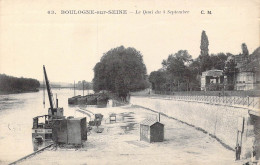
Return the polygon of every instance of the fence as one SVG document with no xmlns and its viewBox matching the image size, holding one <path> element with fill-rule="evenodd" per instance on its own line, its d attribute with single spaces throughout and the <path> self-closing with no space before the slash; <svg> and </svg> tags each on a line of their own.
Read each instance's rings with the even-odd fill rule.
<svg viewBox="0 0 260 165">
<path fill-rule="evenodd" d="M 253 97 L 260 97 L 260 90 L 241 91 L 239 91 L 233 90 L 235 91 L 171 91 L 173 92 L 167 91 L 151 91 L 156 94 L 160 94 L 184 96 L 188 95 L 197 96 L 220 96 L 218 95 L 225 96 L 239 96 L 244 97 L 248 96 Z"/>
<path fill-rule="evenodd" d="M 193 101 L 207 103 L 214 104 L 218 104 L 232 106 L 251 107 L 249 108 L 259 109 L 259 104 L 260 98 L 258 97 L 249 97 L 231 96 L 179 96 L 169 95 L 168 94 L 167 99 L 178 100 Z"/>
</svg>

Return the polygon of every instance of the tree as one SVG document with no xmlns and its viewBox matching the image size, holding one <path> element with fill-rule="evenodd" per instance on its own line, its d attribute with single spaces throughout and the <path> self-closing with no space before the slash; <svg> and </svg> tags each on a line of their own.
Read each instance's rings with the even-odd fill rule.
<svg viewBox="0 0 260 165">
<path fill-rule="evenodd" d="M 201 66 L 201 72 L 211 69 L 212 65 L 212 62 L 209 55 L 209 48 L 208 50 L 209 43 L 208 38 L 205 31 L 203 29 L 201 37 L 201 43 L 200 47 L 201 51 L 199 57 L 200 62 Z"/>
<path fill-rule="evenodd" d="M 208 56 L 209 55 L 208 51 L 209 53 L 208 45 L 209 47 L 209 43 L 208 38 L 205 31 L 203 29 L 201 36 L 201 43 L 200 48 L 201 50 L 200 55 L 203 56 Z"/>
<path fill-rule="evenodd" d="M 234 84 L 235 75 L 237 71 L 236 64 L 234 58 L 235 57 L 230 56 L 227 60 L 225 64 L 224 73 L 227 77 L 227 82 L 226 86 L 227 90 L 234 90 L 234 86 L 235 82 Z"/>
<path fill-rule="evenodd" d="M 0 91 L 13 93 L 22 92 L 33 91 L 37 91 L 37 87 L 38 89 L 40 86 L 40 84 L 38 80 L 29 78 L 20 78 L 9 76 L 4 74 L 0 74 Z"/>
<path fill-rule="evenodd" d="M 190 81 L 189 86 L 190 90 L 200 90 L 200 76 L 199 76 L 201 72 L 200 71 L 201 68 L 200 63 L 198 59 L 194 59 L 196 60 L 193 60 L 191 64 L 188 67 L 190 74 Z"/>
<path fill-rule="evenodd" d="M 242 54 L 245 56 L 248 56 L 249 54 L 249 52 L 246 44 L 244 43 L 243 42 L 241 46 L 242 50 Z"/>
<path fill-rule="evenodd" d="M 189 54 L 187 50 L 179 50 L 178 52 L 174 54 L 170 54 L 167 59 L 168 60 L 163 60 L 162 64 L 164 69 L 167 71 L 167 82 L 170 86 L 171 88 L 169 89 L 172 89 L 172 87 L 178 90 L 188 90 L 187 87 L 190 80 L 190 73 L 187 66 L 192 60 L 192 58 L 190 54 Z M 185 89 L 181 88 L 182 87 L 183 87 L 185 86 Z M 183 84 L 183 83 L 187 85 L 181 85 Z"/>
<path fill-rule="evenodd" d="M 144 89 L 148 87 L 147 76 L 146 71 L 146 67 L 143 62 L 142 54 L 134 48 L 124 48 L 124 46 L 121 46 L 110 50 L 103 55 L 100 61 L 96 64 L 94 68 L 94 72 L 93 87 L 95 92 L 102 90 L 108 90 L 117 93 L 118 96 L 126 97 L 127 93 L 131 91 L 135 91 Z"/>
<path fill-rule="evenodd" d="M 165 91 L 166 89 L 166 84 L 167 76 L 166 71 L 160 70 L 156 71 L 154 71 L 150 73 L 149 77 L 149 81 L 150 81 L 152 85 L 152 89 L 158 91 Z"/>
<path fill-rule="evenodd" d="M 211 62 L 212 66 L 211 67 L 215 69 L 222 70 L 224 70 L 226 59 L 227 61 L 228 56 L 226 54 L 222 53 L 217 53 L 219 54 L 214 55 L 216 54 L 211 54 L 210 59 L 211 57 Z"/>
</svg>

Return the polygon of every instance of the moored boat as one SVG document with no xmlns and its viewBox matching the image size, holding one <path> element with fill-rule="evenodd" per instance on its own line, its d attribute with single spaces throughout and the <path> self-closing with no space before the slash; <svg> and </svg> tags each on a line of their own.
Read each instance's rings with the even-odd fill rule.
<svg viewBox="0 0 260 165">
<path fill-rule="evenodd" d="M 68 104 L 73 105 L 97 105 L 99 107 L 104 107 L 106 106 L 109 99 L 108 95 L 103 93 L 94 93 L 96 94 L 91 94 L 84 96 L 76 96 L 69 98 L 68 99 Z"/>
<path fill-rule="evenodd" d="M 48 110 L 48 115 L 37 116 L 33 118 L 32 139 L 33 138 L 34 141 L 39 141 L 40 139 L 45 140 L 52 140 L 52 127 L 54 123 L 55 125 L 54 120 L 57 119 L 61 119 L 65 118 L 63 115 L 63 108 L 59 108 L 58 105 L 58 99 L 56 99 L 56 107 L 54 107 L 53 99 L 51 90 L 50 85 L 48 80 L 47 75 L 45 68 L 45 66 L 43 66 L 44 73 L 47 89 L 49 99 L 50 107 Z"/>
</svg>

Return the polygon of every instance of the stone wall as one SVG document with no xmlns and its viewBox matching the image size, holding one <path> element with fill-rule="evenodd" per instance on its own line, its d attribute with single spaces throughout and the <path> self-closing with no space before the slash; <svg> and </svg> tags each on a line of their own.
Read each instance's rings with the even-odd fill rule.
<svg viewBox="0 0 260 165">
<path fill-rule="evenodd" d="M 249 129 L 253 129 L 248 124 L 249 117 L 248 110 L 243 108 L 212 104 L 201 103 L 188 101 L 179 101 L 168 99 L 157 98 L 141 97 L 131 97 L 130 103 L 134 105 L 138 105 L 159 112 L 163 113 L 168 116 L 189 124 L 206 131 L 212 136 L 215 136 L 218 140 L 229 148 L 234 150 L 238 139 L 242 146 L 242 156 L 246 157 L 250 157 L 250 150 L 252 147 L 253 135 L 248 134 Z M 238 134 L 239 127 L 242 128 L 242 124 L 244 129 L 242 134 L 240 131 Z M 239 118 L 244 120 L 244 124 L 239 122 Z M 241 140 L 241 134 L 243 139 Z"/>
</svg>

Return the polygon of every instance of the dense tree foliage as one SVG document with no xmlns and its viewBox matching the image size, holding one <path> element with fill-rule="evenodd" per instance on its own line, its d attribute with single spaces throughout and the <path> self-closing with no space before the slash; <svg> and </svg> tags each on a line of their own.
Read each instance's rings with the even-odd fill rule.
<svg viewBox="0 0 260 165">
<path fill-rule="evenodd" d="M 227 76 L 227 82 L 226 86 L 227 85 L 226 89 L 229 90 L 233 90 L 234 88 L 234 84 L 235 74 L 236 74 L 238 70 L 237 70 L 235 61 L 233 56 L 230 56 L 226 62 L 225 66 L 223 70 L 224 70 L 224 74 Z"/>
<path fill-rule="evenodd" d="M 135 91 L 144 89 L 148 87 L 147 74 L 146 67 L 143 62 L 142 54 L 134 48 L 125 48 L 121 46 L 110 50 L 103 55 L 100 61 L 95 65 L 94 70 L 93 88 L 95 92 L 102 90 L 106 90 L 114 92 L 118 94 L 118 96 L 124 96 L 131 91 Z"/>
<path fill-rule="evenodd" d="M 200 68 L 201 73 L 202 72 L 208 70 L 210 70 L 212 66 L 212 61 L 210 56 L 209 55 L 209 51 L 208 47 L 209 45 L 208 36 L 207 36 L 205 31 L 202 31 L 201 38 L 200 53 L 199 58 L 201 70 Z"/>
<path fill-rule="evenodd" d="M 219 54 L 214 55 L 216 54 L 211 54 L 210 59 L 211 63 L 210 61 L 210 65 L 211 69 L 214 69 L 223 70 L 225 66 L 225 61 L 226 61 L 228 57 L 229 56 L 223 53 L 217 53 Z"/>
<path fill-rule="evenodd" d="M 181 50 L 174 54 L 170 54 L 167 59 L 162 61 L 162 69 L 152 72 L 149 77 L 149 80 L 152 84 L 152 89 L 160 91 L 183 91 L 200 90 L 200 76 L 203 71 L 205 71 L 205 65 L 206 64 L 208 68 L 213 69 L 224 70 L 226 65 L 226 59 L 232 54 L 228 53 L 227 54 L 221 53 L 208 55 L 202 60 L 207 60 L 207 63 L 204 63 L 201 61 L 201 57 L 195 58 L 197 59 L 192 59 L 192 56 L 185 50 Z M 203 66 L 204 69 L 202 70 Z"/>
<path fill-rule="evenodd" d="M 185 50 L 181 50 L 177 52 L 177 53 L 169 55 L 167 60 L 163 60 L 162 64 L 165 69 L 168 76 L 166 77 L 168 78 L 167 81 L 170 85 L 170 89 L 172 90 L 175 85 L 177 88 L 177 90 L 185 90 L 182 88 L 186 88 L 189 86 L 187 86 L 190 80 L 190 71 L 187 66 L 191 61 L 192 59 L 191 55 Z"/>
<path fill-rule="evenodd" d="M 246 44 L 244 43 L 243 42 L 241 46 L 242 50 L 242 54 L 245 56 L 248 56 L 249 54 L 249 52 Z"/>
<path fill-rule="evenodd" d="M 251 55 L 252 56 L 255 58 L 260 58 L 260 47 L 256 48 L 258 49 L 255 49 Z"/>
<path fill-rule="evenodd" d="M 187 50 L 181 50 L 174 54 L 170 54 L 167 59 L 162 61 L 162 69 L 152 72 L 149 77 L 149 81 L 150 81 L 152 85 L 152 89 L 162 91 L 162 90 L 167 91 L 180 91 L 199 90 L 200 84 L 197 75 L 199 74 L 200 70 L 200 64 L 198 60 L 192 60 L 192 56 L 189 54 Z"/>
<path fill-rule="evenodd" d="M 208 56 L 209 55 L 208 51 L 209 53 L 208 45 L 209 47 L 209 43 L 208 38 L 205 31 L 203 29 L 201 36 L 201 43 L 200 48 L 201 50 L 200 55 L 203 56 Z"/>
<path fill-rule="evenodd" d="M 166 72 L 162 70 L 157 70 L 159 71 L 154 71 L 150 73 L 149 80 L 150 81 L 152 85 L 152 89 L 159 90 L 159 91 L 163 91 L 167 90 L 166 81 L 167 83 L 167 76 Z"/>
<path fill-rule="evenodd" d="M 225 82 L 225 89 L 230 90 L 234 89 L 235 80 L 235 76 L 238 71 L 234 56 L 233 54 L 229 53 L 221 53 L 213 54 L 209 55 L 209 48 L 208 50 L 209 43 L 208 38 L 205 31 L 202 31 L 201 37 L 200 54 L 198 58 L 192 59 L 191 55 L 185 50 L 181 50 L 174 54 L 170 54 L 167 59 L 162 61 L 162 68 L 157 71 L 152 72 L 149 77 L 149 81 L 151 82 L 153 90 L 164 91 L 181 91 L 200 90 L 200 80 L 202 72 L 213 69 L 222 70 L 224 71 L 224 74 L 227 78 Z M 249 62 L 253 60 L 258 60 L 260 57 L 260 47 L 254 51 L 250 57 L 245 58 L 250 60 L 244 62 Z M 245 43 L 241 45 L 242 50 L 242 54 L 238 54 L 241 55 L 248 56 L 249 52 Z M 219 90 L 221 89 L 216 84 L 216 87 L 212 87 L 212 89 Z"/>
<path fill-rule="evenodd" d="M 0 74 L 0 91 L 2 92 L 13 93 L 20 92 L 37 91 L 37 87 L 38 89 L 40 86 L 40 84 L 38 80 L 27 78 L 20 78 L 4 75 L 6 74 Z"/>
<path fill-rule="evenodd" d="M 200 77 L 202 72 L 203 64 L 200 58 L 192 59 L 186 50 L 181 50 L 176 53 L 168 55 L 168 58 L 162 61 L 162 68 L 157 71 L 151 72 L 149 79 L 152 85 L 152 89 L 158 91 L 187 91 L 200 90 Z M 208 68 L 212 69 L 223 70 L 223 72 L 226 77 L 225 86 L 225 90 L 234 90 L 235 84 L 235 76 L 238 72 L 237 64 L 236 64 L 234 55 L 230 53 L 218 53 L 216 54 L 212 54 L 207 56 L 207 62 Z M 250 55 L 245 59 L 249 59 L 244 63 L 251 63 L 255 61 L 259 61 L 260 57 L 260 46 Z M 220 90 L 224 87 L 218 84 L 211 84 L 210 90 Z M 239 54 L 240 56 L 243 54 Z"/>
</svg>

